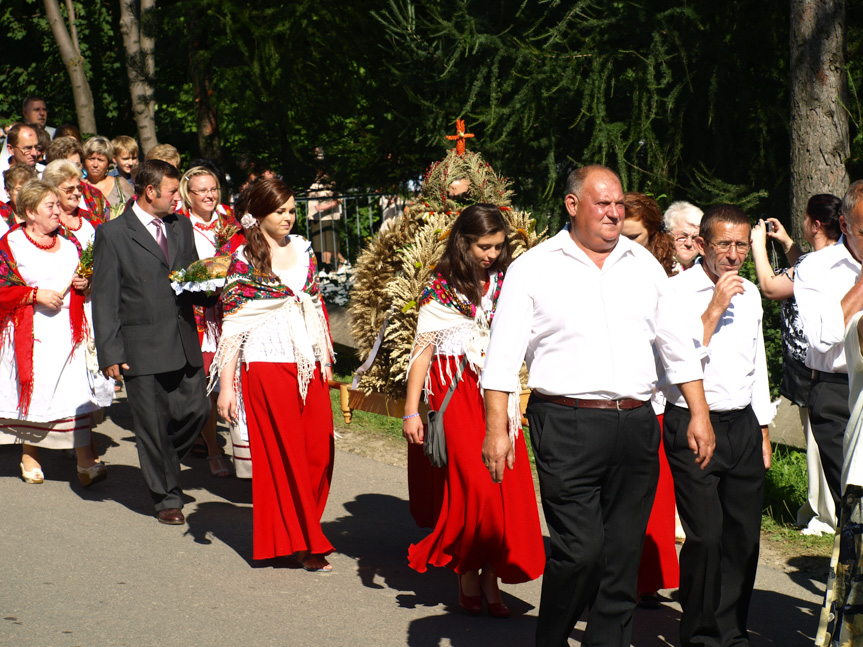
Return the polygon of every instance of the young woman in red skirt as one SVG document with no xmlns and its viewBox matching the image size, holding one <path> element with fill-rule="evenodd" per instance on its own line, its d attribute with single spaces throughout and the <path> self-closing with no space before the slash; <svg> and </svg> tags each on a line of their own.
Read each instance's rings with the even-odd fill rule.
<svg viewBox="0 0 863 647">
<path fill-rule="evenodd" d="M 220 374 L 220 391 L 216 409 L 221 417 L 236 421 L 242 407 L 248 426 L 253 466 L 253 559 L 267 559 L 279 556 L 292 556 L 308 571 L 331 571 L 325 556 L 334 550 L 319 524 L 328 498 L 334 455 L 332 414 L 327 383 L 332 374 L 332 344 L 316 278 L 316 261 L 307 239 L 290 235 L 297 214 L 292 190 L 276 177 L 257 181 L 244 192 L 237 206 L 247 242 L 234 252 L 221 299 L 224 314 L 222 333 L 210 375 Z"/>
<path fill-rule="evenodd" d="M 483 462 L 481 452 L 485 431 L 485 412 L 478 377 L 482 369 L 490 328 L 505 269 L 511 260 L 507 223 L 496 206 L 481 203 L 465 209 L 452 226 L 444 256 L 437 265 L 435 275 L 421 298 L 417 330 L 408 378 L 403 434 L 410 444 L 422 444 L 425 430 L 417 412 L 421 393 L 425 385 L 431 409 L 439 409 L 464 357 L 468 361 L 444 415 L 448 463 L 431 478 L 440 482 L 437 516 L 432 533 L 409 550 L 409 566 L 421 573 L 430 565 L 449 568 L 459 576 L 459 604 L 470 613 L 481 613 L 485 597 L 490 616 L 509 617 L 510 612 L 502 600 L 498 582 L 519 583 L 540 577 L 546 561 L 532 476 L 523 437 L 517 439 L 514 471 L 500 484 L 493 483 Z M 436 484 L 428 482 L 426 487 L 434 489 Z"/>
</svg>

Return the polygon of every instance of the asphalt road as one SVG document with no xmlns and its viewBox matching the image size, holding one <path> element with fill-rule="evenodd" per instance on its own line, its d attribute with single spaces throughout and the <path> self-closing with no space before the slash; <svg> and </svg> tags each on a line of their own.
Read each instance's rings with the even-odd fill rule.
<svg viewBox="0 0 863 647">
<path fill-rule="evenodd" d="M 505 587 L 504 599 L 515 613 L 510 620 L 466 616 L 458 610 L 456 580 L 450 572 L 436 568 L 420 576 L 406 567 L 406 547 L 423 536 L 409 515 L 405 469 L 337 450 L 333 485 L 323 527 L 338 552 L 332 555 L 333 574 L 313 574 L 278 563 L 251 561 L 252 521 L 250 481 L 210 478 L 204 459 L 188 459 L 183 475 L 187 496 L 185 527 L 158 524 L 139 472 L 129 417 L 121 401 L 109 409 L 109 418 L 96 429 L 97 444 L 109 468 L 109 479 L 84 491 L 77 483 L 73 460 L 60 451 L 42 451 L 46 482 L 28 486 L 19 477 L 19 448 L 0 446 L 0 547 L 6 556 L 0 576 L 0 645 L 14 647 L 121 647 L 414 646 L 532 645 L 541 581 Z M 761 566 L 750 617 L 753 647 L 771 645 L 812 645 L 823 588 L 822 575 L 806 571 L 787 572 Z M 633 646 L 678 645 L 679 606 L 671 600 L 658 611 L 637 610 Z M 584 624 L 579 623 L 569 643 L 578 646 Z"/>
</svg>

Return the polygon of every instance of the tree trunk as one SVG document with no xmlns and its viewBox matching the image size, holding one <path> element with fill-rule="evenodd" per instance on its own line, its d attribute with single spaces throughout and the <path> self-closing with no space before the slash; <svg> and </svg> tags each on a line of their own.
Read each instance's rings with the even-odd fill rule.
<svg viewBox="0 0 863 647">
<path fill-rule="evenodd" d="M 85 71 L 85 62 L 72 40 L 63 20 L 57 0 L 44 0 L 46 15 L 70 78 L 78 121 L 79 129 L 83 135 L 97 133 L 93 97 Z M 74 26 L 74 16 L 69 16 L 70 24 Z"/>
<path fill-rule="evenodd" d="M 813 194 L 830 193 L 842 197 L 849 184 L 845 162 L 850 154 L 847 79 L 845 61 L 845 0 L 791 0 L 790 51 L 790 114 L 791 148 L 790 170 L 792 237 L 798 241 L 803 242 L 803 221 L 808 200 Z"/>
<path fill-rule="evenodd" d="M 155 7 L 155 0 L 141 0 L 141 20 L 136 16 L 134 0 L 120 0 L 120 27 L 126 53 L 126 65 L 130 88 L 133 111 L 138 131 L 140 150 L 145 154 L 158 143 L 155 124 L 155 106 L 153 86 L 155 74 L 154 55 L 154 40 L 142 26 L 148 20 L 153 20 L 151 12 Z"/>
<path fill-rule="evenodd" d="M 220 138 L 218 116 L 211 98 L 212 67 L 207 44 L 206 27 L 202 27 L 198 13 L 193 6 L 189 9 L 188 20 L 190 34 L 189 47 L 190 73 L 194 94 L 199 149 L 201 156 L 221 163 Z"/>
</svg>

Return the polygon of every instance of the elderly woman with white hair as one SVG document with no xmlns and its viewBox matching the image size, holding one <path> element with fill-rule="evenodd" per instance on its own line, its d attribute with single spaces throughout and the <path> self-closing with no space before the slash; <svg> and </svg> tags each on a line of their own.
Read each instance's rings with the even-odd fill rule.
<svg viewBox="0 0 863 647">
<path fill-rule="evenodd" d="M 84 157 L 82 161 L 87 174 L 86 178 L 87 182 L 98 189 L 104 196 L 110 205 L 113 217 L 117 216 L 116 211 L 122 211 L 128 199 L 134 195 L 134 189 L 124 177 L 108 175 L 109 166 L 114 156 L 114 149 L 110 140 L 101 136 L 95 136 L 87 140 L 84 144 Z"/>
<path fill-rule="evenodd" d="M 695 244 L 695 239 L 698 235 L 703 212 L 700 208 L 686 201 L 676 201 L 669 206 L 664 215 L 664 222 L 666 230 L 674 237 L 675 253 L 675 258 L 679 266 L 675 268 L 674 274 L 687 270 L 693 266 L 698 254 Z"/>
<path fill-rule="evenodd" d="M 84 315 L 84 294 L 89 281 L 77 274 L 80 253 L 73 243 L 58 234 L 60 219 L 59 199 L 54 186 L 40 180 L 31 180 L 20 189 L 16 204 L 25 222 L 0 239 L 0 331 L 7 342 L 0 347 L 0 444 L 23 444 L 21 472 L 24 482 L 38 484 L 44 480 L 38 453 L 39 448 L 63 449 L 75 448 L 78 478 L 84 487 L 107 477 L 106 465 L 96 460 L 91 444 L 91 412 L 99 408 L 88 374 L 88 352 L 91 333 Z"/>
</svg>

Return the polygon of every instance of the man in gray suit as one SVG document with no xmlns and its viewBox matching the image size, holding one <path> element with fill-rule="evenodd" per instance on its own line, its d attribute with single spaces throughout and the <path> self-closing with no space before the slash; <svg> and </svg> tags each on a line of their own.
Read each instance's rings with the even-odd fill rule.
<svg viewBox="0 0 863 647">
<path fill-rule="evenodd" d="M 123 374 L 132 415 L 141 470 L 154 502 L 159 522 L 179 525 L 185 522 L 180 481 L 180 459 L 191 447 L 210 414 L 210 405 L 206 396 L 203 362 L 192 305 L 213 305 L 216 297 L 206 297 L 203 293 L 175 295 L 170 285 L 170 272 L 186 267 L 197 259 L 191 222 L 173 213 L 180 175 L 176 168 L 160 160 L 150 160 L 143 163 L 135 181 L 136 200 L 121 216 L 97 228 L 94 245 L 93 314 L 95 337 L 100 367 L 107 376 L 117 378 Z"/>
</svg>

